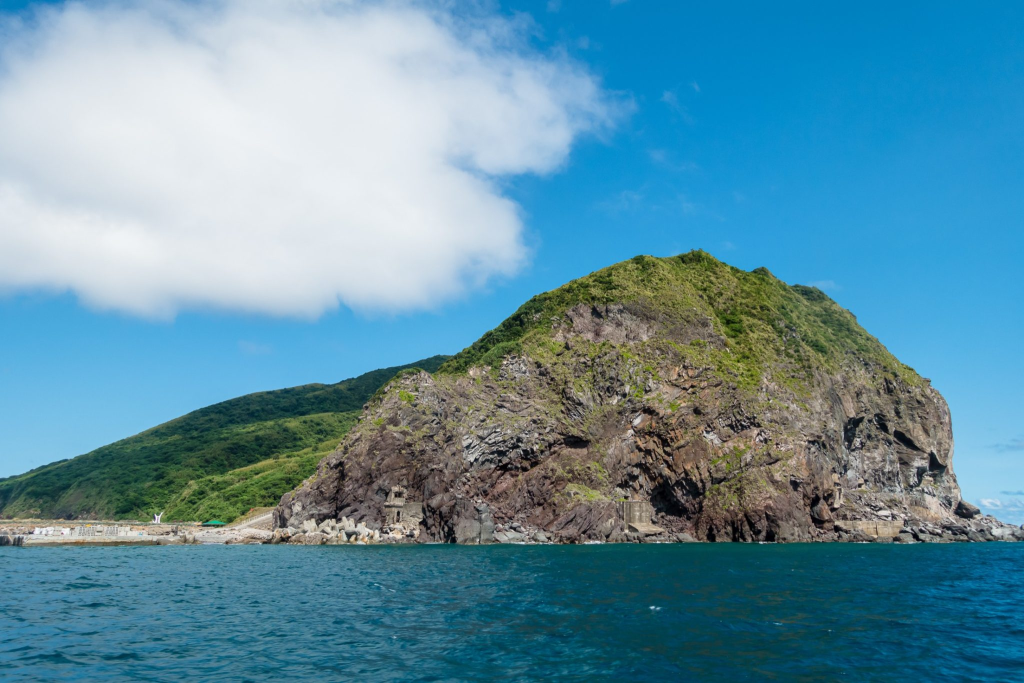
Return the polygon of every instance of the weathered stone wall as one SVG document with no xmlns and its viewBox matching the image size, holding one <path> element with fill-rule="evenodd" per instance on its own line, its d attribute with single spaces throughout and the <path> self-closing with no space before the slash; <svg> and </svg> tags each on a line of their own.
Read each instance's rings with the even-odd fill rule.
<svg viewBox="0 0 1024 683">
<path fill-rule="evenodd" d="M 849 521 L 841 520 L 837 520 L 834 525 L 838 530 L 850 532 L 858 532 L 875 537 L 885 537 L 894 538 L 899 535 L 904 528 L 904 522 L 901 520 L 886 521 L 882 520 L 853 520 Z"/>
<path fill-rule="evenodd" d="M 424 519 L 423 504 L 422 502 L 406 502 L 403 507 L 403 519 L 404 519 L 411 523 L 419 523 Z"/>
<path fill-rule="evenodd" d="M 619 516 L 625 524 L 650 524 L 652 520 L 654 512 L 653 506 L 647 501 L 628 500 L 617 502 L 617 511 Z"/>
</svg>

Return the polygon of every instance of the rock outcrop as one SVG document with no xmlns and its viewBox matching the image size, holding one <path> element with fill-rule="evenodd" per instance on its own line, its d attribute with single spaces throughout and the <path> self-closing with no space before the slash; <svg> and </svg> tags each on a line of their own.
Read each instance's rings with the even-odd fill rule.
<svg viewBox="0 0 1024 683">
<path fill-rule="evenodd" d="M 949 407 L 929 382 L 895 359 L 846 312 L 816 289 L 787 286 L 762 268 L 747 274 L 697 252 L 670 259 L 638 257 L 534 298 L 503 324 L 447 363 L 436 375 L 407 370 L 366 405 L 359 423 L 302 487 L 284 496 L 275 513 L 275 526 L 296 528 L 344 519 L 382 529 L 389 492 L 398 486 L 422 506 L 415 540 L 447 542 L 748 541 L 898 540 L 1016 538 L 1021 531 L 978 516 L 977 509 L 962 501 L 953 468 L 953 440 Z M 651 519 L 624 519 L 622 500 L 650 503 Z"/>
</svg>

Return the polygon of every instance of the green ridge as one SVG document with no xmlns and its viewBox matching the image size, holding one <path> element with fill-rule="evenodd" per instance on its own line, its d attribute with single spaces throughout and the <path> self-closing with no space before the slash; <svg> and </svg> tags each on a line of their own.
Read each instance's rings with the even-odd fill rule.
<svg viewBox="0 0 1024 683">
<path fill-rule="evenodd" d="M 696 342 L 681 352 L 700 356 L 700 361 L 711 363 L 740 386 L 751 388 L 766 377 L 796 386 L 814 370 L 836 371 L 848 363 L 869 363 L 879 372 L 915 385 L 923 380 L 910 368 L 902 364 L 856 322 L 856 318 L 816 288 L 786 284 L 761 267 L 749 273 L 723 263 L 701 250 L 671 257 L 638 256 L 570 282 L 559 288 L 533 297 L 506 320 L 444 364 L 438 372 L 458 375 L 475 366 L 496 366 L 510 353 L 542 354 L 549 348 L 555 327 L 565 323 L 565 312 L 577 305 L 630 304 L 644 309 L 646 318 L 657 319 L 664 327 L 684 327 L 710 319 L 715 331 L 726 340 L 724 348 L 709 348 Z"/>
<path fill-rule="evenodd" d="M 407 365 L 377 370 L 331 385 L 315 384 L 247 395 L 204 408 L 73 459 L 56 462 L 17 476 L 0 479 L 0 517 L 147 519 L 155 512 L 165 511 L 165 521 L 198 521 L 214 518 L 230 521 L 254 507 L 276 504 L 281 496 L 311 474 L 320 458 L 332 450 L 355 422 L 364 403 L 398 372 L 415 367 L 434 372 L 448 357 L 436 356 Z"/>
</svg>

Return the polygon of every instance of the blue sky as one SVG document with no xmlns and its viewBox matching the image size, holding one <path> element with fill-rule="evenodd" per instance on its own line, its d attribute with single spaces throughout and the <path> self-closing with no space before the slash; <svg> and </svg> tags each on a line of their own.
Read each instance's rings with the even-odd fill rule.
<svg viewBox="0 0 1024 683">
<path fill-rule="evenodd" d="M 601 85 L 608 120 L 580 123 L 555 164 L 534 160 L 494 174 L 495 192 L 518 205 L 522 258 L 439 296 L 436 303 L 399 305 L 363 298 L 319 314 L 267 312 L 256 305 L 186 300 L 158 313 L 82 294 L 76 287 L 8 284 L 0 298 L 0 477 L 87 451 L 205 405 L 253 391 L 343 379 L 365 371 L 463 348 L 534 294 L 635 254 L 668 255 L 700 247 L 742 269 L 764 266 L 789 283 L 816 284 L 859 318 L 894 354 L 932 380 L 951 405 L 956 443 L 955 468 L 967 499 L 1011 499 L 1024 488 L 1024 425 L 1020 419 L 1024 288 L 1017 270 L 1024 252 L 1024 8 L 1020 4 L 880 3 L 842 7 L 812 3 L 703 3 L 575 0 L 503 3 L 490 9 L 528 34 L 530 54 L 572 64 Z M 6 13 L 24 12 L 24 3 L 0 3 Z"/>
</svg>

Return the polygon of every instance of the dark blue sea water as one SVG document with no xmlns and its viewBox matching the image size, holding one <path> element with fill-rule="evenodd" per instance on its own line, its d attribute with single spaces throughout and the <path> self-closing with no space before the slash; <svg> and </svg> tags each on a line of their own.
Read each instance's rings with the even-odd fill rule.
<svg viewBox="0 0 1024 683">
<path fill-rule="evenodd" d="M 965 544 L 961 545 L 720 545 L 560 547 L 298 547 L 280 546 L 0 549 L 0 678 L 6 681 L 79 680 L 113 681 L 450 680 L 925 681 L 1024 681 L 1024 544 Z"/>
</svg>

